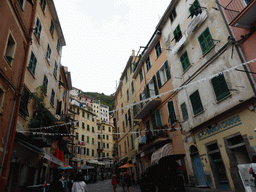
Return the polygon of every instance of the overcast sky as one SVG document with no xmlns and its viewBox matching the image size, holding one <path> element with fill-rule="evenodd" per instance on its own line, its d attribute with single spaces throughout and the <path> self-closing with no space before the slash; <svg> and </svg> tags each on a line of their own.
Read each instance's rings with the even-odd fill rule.
<svg viewBox="0 0 256 192">
<path fill-rule="evenodd" d="M 64 35 L 66 43 L 62 53 L 62 65 L 67 67 L 71 73 L 72 83 L 73 87 L 80 89 L 85 92 L 94 92 L 103 93 L 108 96 L 116 91 L 116 86 L 124 69 L 129 57 L 132 53 L 132 50 L 138 51 L 140 46 L 145 46 L 148 42 L 153 34 L 156 26 L 171 0 L 80 0 L 54 0 L 58 15 Z"/>
</svg>

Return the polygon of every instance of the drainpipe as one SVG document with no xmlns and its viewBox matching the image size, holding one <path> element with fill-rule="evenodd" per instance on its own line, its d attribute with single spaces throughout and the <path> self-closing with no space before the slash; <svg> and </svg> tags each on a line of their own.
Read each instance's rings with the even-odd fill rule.
<svg viewBox="0 0 256 192">
<path fill-rule="evenodd" d="M 14 101 L 8 127 L 4 148 L 3 154 L 0 167 L 0 184 L 3 188 L 4 189 L 6 185 L 8 173 L 9 164 L 12 150 L 14 142 L 16 130 L 17 120 L 18 116 L 21 97 L 22 92 L 23 88 L 23 84 L 25 76 L 26 66 L 28 59 L 29 52 L 32 41 L 33 30 L 29 30 L 29 36 L 27 36 L 27 45 L 25 53 L 25 57 L 23 63 L 22 74 L 21 74 L 19 82 L 20 82 L 18 90 L 15 94 Z M 34 9 L 31 16 L 31 24 L 30 28 L 33 28 L 34 24 L 34 20 L 36 11 L 37 4 L 37 0 L 35 0 Z M 21 21 L 19 20 L 19 22 L 23 22 Z M 10 3 L 12 3 L 11 0 Z"/>
<path fill-rule="evenodd" d="M 219 0 L 216 0 L 216 4 L 218 5 L 218 9 L 219 9 L 222 16 L 225 24 L 227 28 L 231 38 L 235 39 L 231 30 L 227 22 L 226 18 L 224 14 L 221 5 L 220 7 L 220 3 Z M 255 96 L 256 96 L 256 91 L 253 80 L 252 79 L 250 76 L 248 69 L 245 65 L 243 65 L 244 71 L 245 71 L 251 86 Z M 247 61 L 243 58 L 243 57 L 237 45 L 235 43 L 235 47 L 241 62 L 243 63 Z"/>
</svg>

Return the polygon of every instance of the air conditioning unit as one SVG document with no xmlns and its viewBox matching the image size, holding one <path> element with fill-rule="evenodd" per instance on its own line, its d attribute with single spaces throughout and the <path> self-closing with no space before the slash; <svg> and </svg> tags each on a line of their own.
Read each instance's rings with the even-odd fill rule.
<svg viewBox="0 0 256 192">
<path fill-rule="evenodd" d="M 56 115 L 55 118 L 58 120 L 60 120 L 61 116 L 60 118 L 60 115 Z"/>
</svg>

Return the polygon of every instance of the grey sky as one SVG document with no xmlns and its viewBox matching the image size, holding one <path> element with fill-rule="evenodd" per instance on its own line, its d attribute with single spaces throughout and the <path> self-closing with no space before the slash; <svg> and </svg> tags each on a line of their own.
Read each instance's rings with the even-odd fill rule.
<svg viewBox="0 0 256 192">
<path fill-rule="evenodd" d="M 103 93 L 109 95 L 115 92 L 116 88 L 116 81 L 118 81 L 129 57 L 132 53 L 132 50 L 138 51 L 140 46 L 145 46 L 151 37 L 160 18 L 163 14 L 171 0 L 95 0 L 91 1 L 85 0 L 54 0 L 65 39 L 67 45 L 63 48 L 62 59 L 62 65 L 67 66 L 71 74 L 73 86 L 84 91 Z"/>
</svg>

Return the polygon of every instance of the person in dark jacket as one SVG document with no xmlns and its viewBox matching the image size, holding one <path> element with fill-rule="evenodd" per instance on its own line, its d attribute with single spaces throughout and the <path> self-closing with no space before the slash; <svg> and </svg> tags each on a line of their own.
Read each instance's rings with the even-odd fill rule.
<svg viewBox="0 0 256 192">
<path fill-rule="evenodd" d="M 62 176 L 59 172 L 56 172 L 51 183 L 50 182 L 50 186 L 48 192 L 64 192 L 64 189 L 61 181 L 60 180 Z"/>
</svg>

